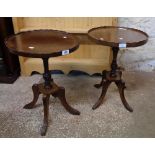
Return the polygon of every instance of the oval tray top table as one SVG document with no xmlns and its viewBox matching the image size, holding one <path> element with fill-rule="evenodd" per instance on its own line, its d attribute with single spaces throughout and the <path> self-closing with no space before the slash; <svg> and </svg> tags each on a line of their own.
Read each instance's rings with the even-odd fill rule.
<svg viewBox="0 0 155 155">
<path fill-rule="evenodd" d="M 147 42 L 148 38 L 148 35 L 144 32 L 136 29 L 124 27 L 105 26 L 103 27 L 98 27 L 90 29 L 88 32 L 89 37 L 97 43 L 106 46 L 110 46 L 112 49 L 113 55 L 113 59 L 111 65 L 111 70 L 109 71 L 105 71 L 105 69 L 102 73 L 102 79 L 100 84 L 95 84 L 95 87 L 98 88 L 102 87 L 102 91 L 101 95 L 96 103 L 94 104 L 93 109 L 95 109 L 99 107 L 102 103 L 103 101 L 108 88 L 111 83 L 111 82 L 115 82 L 115 83 L 118 88 L 120 95 L 120 97 L 124 106 L 128 111 L 133 112 L 133 110 L 129 105 L 126 100 L 124 94 L 124 89 L 126 88 L 125 83 L 121 78 L 122 74 L 120 67 L 118 67 L 117 62 L 117 55 L 120 48 L 136 47 L 139 46 L 143 45 Z"/>
<path fill-rule="evenodd" d="M 32 31 L 22 32 L 11 36 L 6 39 L 5 43 L 9 50 L 13 53 L 20 56 L 29 57 L 39 58 L 43 59 L 44 71 L 43 75 L 44 83 L 35 84 L 32 86 L 33 94 L 34 94 L 33 101 L 28 104 L 24 106 L 24 108 L 29 109 L 33 108 L 35 105 L 37 101 L 40 94 L 43 94 L 44 117 L 43 125 L 41 129 L 41 135 L 45 135 L 47 130 L 48 124 L 49 99 L 51 95 L 59 98 L 62 104 L 68 112 L 69 112 L 74 115 L 78 115 L 81 113 L 80 112 L 70 106 L 67 102 L 65 96 L 65 89 L 56 85 L 51 77 L 51 74 L 49 70 L 48 63 L 48 59 L 51 57 L 55 57 L 63 55 L 69 54 L 74 51 L 79 47 L 79 44 L 76 38 L 75 38 L 70 34 L 66 32 L 62 31 L 54 30 L 36 30 Z"/>
</svg>

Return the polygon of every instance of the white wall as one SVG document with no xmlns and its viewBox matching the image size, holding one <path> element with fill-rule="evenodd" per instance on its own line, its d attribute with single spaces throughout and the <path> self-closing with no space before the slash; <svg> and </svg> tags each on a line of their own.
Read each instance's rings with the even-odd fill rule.
<svg viewBox="0 0 155 155">
<path fill-rule="evenodd" d="M 130 48 L 123 50 L 120 51 L 118 57 L 118 64 L 119 64 L 126 69 L 124 70 L 133 71 L 137 70 L 150 71 L 155 71 L 155 18 L 147 17 L 143 17 L 139 18 L 135 17 L 120 17 L 119 19 L 118 17 L 118 22 L 119 26 L 123 26 L 135 28 L 139 29 L 145 32 L 149 35 L 149 39 L 147 43 L 147 44 L 144 45 L 139 47 L 134 48 Z"/>
</svg>

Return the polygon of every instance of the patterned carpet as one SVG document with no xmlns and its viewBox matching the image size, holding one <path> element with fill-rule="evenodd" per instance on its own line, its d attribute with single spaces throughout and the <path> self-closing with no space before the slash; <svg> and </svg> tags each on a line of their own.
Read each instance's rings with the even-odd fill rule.
<svg viewBox="0 0 155 155">
<path fill-rule="evenodd" d="M 116 86 L 112 84 L 106 95 L 104 103 L 98 109 L 94 110 L 91 109 L 93 105 L 97 100 L 100 94 L 101 90 L 93 87 L 94 84 L 100 82 L 101 77 L 83 75 L 79 76 L 53 75 L 55 83 L 66 88 L 66 97 L 70 105 L 82 112 L 80 116 L 75 116 L 68 113 L 62 106 L 57 98 L 50 97 L 49 126 L 46 137 L 155 137 L 155 73 L 137 72 L 139 73 L 129 72 L 124 72 L 124 79 L 126 82 L 127 89 L 125 91 L 126 98 L 131 106 L 133 107 L 134 111 L 133 113 L 128 112 L 123 106 L 120 99 Z M 0 137 L 40 137 L 40 129 L 43 118 L 42 98 L 40 97 L 35 108 L 30 110 L 23 109 L 24 105 L 31 101 L 32 97 L 32 93 L 31 88 L 32 84 L 39 82 L 41 78 L 41 75 L 34 75 L 30 77 L 21 77 L 13 84 L 0 84 Z"/>
</svg>

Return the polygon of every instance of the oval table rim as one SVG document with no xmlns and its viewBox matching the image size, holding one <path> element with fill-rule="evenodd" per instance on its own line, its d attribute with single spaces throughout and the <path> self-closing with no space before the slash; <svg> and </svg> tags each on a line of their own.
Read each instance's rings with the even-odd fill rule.
<svg viewBox="0 0 155 155">
<path fill-rule="evenodd" d="M 10 52 L 16 55 L 21 56 L 35 58 L 44 58 L 55 57 L 62 56 L 62 52 L 63 50 L 58 51 L 54 53 L 46 54 L 42 54 L 44 53 L 40 54 L 30 53 L 24 53 L 27 51 L 18 50 L 9 48 L 7 45 L 7 41 L 8 39 L 17 35 L 20 35 L 21 33 L 25 33 L 37 31 L 55 31 L 62 32 L 67 34 L 72 35 L 72 34 L 65 31 L 52 29 L 38 29 L 34 30 L 22 31 L 15 34 L 9 35 L 9 36 L 5 38 L 4 42 L 6 47 L 8 48 Z M 79 46 L 79 42 L 77 38 L 75 37 L 73 38 L 77 41 L 77 45 L 72 48 L 67 49 L 65 50 L 69 50 L 69 54 L 73 52 L 74 51 L 79 48 L 80 44 Z"/>
<path fill-rule="evenodd" d="M 119 29 L 117 28 L 122 28 L 135 31 L 138 32 L 139 32 L 145 35 L 147 39 L 145 40 L 140 41 L 131 43 L 126 43 L 126 47 L 137 47 L 143 45 L 148 41 L 149 35 L 145 32 L 141 30 L 133 28 L 126 27 L 122 26 L 98 26 L 100 27 L 95 27 L 90 29 L 89 31 L 88 29 L 88 35 L 90 38 L 91 39 L 95 41 L 96 43 L 101 44 L 106 46 L 115 47 L 119 47 L 119 43 L 118 43 L 107 41 L 97 39 L 91 36 L 89 33 L 95 30 L 101 28 L 105 28 L 103 29 L 108 28 L 115 28 Z"/>
</svg>

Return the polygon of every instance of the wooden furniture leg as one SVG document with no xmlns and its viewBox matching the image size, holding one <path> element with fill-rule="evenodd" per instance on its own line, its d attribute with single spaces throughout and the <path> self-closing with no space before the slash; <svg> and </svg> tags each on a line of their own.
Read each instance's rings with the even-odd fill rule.
<svg viewBox="0 0 155 155">
<path fill-rule="evenodd" d="M 98 101 L 96 102 L 92 108 L 94 110 L 100 106 L 103 102 L 105 96 L 108 88 L 111 83 L 111 81 L 107 80 L 108 81 L 104 81 L 102 84 L 102 91 L 101 96 L 100 96 Z"/>
<path fill-rule="evenodd" d="M 67 103 L 65 95 L 65 88 L 61 87 L 58 87 L 58 91 L 56 93 L 52 94 L 54 97 L 58 97 L 61 102 L 61 103 L 68 112 L 74 115 L 80 115 L 80 112 L 73 108 Z"/>
<path fill-rule="evenodd" d="M 30 103 L 25 105 L 24 108 L 27 109 L 32 109 L 35 105 L 39 97 L 40 93 L 38 84 L 34 84 L 32 87 L 33 95 L 34 96 L 32 102 L 30 102 Z"/>
<path fill-rule="evenodd" d="M 94 87 L 99 88 L 101 88 L 103 84 L 104 80 L 106 80 L 106 71 L 105 69 L 102 73 L 102 79 L 100 83 L 101 84 L 95 84 Z"/>
<path fill-rule="evenodd" d="M 41 135 L 44 136 L 46 135 L 46 133 L 48 126 L 48 121 L 49 105 L 49 101 L 50 95 L 55 96 L 53 97 L 58 97 L 61 102 L 61 103 L 65 108 L 68 112 L 74 115 L 80 115 L 80 112 L 77 110 L 73 108 L 67 103 L 65 95 L 65 89 L 62 87 L 57 86 L 53 81 L 53 78 L 52 80 L 51 75 L 48 68 L 48 58 L 43 58 L 44 67 L 44 71 L 45 70 L 43 75 L 44 81 L 44 83 L 34 84 L 32 87 L 33 92 L 34 96 L 33 101 L 28 104 L 24 106 L 24 108 L 29 109 L 33 108 L 37 101 L 40 94 L 43 94 L 43 98 L 44 114 L 44 119 L 43 124 L 41 128 Z"/>
<path fill-rule="evenodd" d="M 49 108 L 49 101 L 50 95 L 43 95 L 43 99 L 44 113 L 44 117 L 43 124 L 41 128 L 41 135 L 44 136 L 46 135 L 47 130 L 48 126 L 48 122 Z"/>
<path fill-rule="evenodd" d="M 125 83 L 121 80 L 117 81 L 115 81 L 116 86 L 117 86 L 119 91 L 120 97 L 124 106 L 128 111 L 133 112 L 133 110 L 127 102 L 124 95 L 124 90 L 126 87 L 125 88 Z"/>
<path fill-rule="evenodd" d="M 129 105 L 126 100 L 124 94 L 124 89 L 126 88 L 125 83 L 121 78 L 122 76 L 122 72 L 118 66 L 117 65 L 117 56 L 119 49 L 118 47 L 114 47 L 112 48 L 113 54 L 113 60 L 111 66 L 111 71 L 103 71 L 102 74 L 102 80 L 100 84 L 97 84 L 93 85 L 97 88 L 100 88 L 102 85 L 102 92 L 97 102 L 96 102 L 92 108 L 94 110 L 100 106 L 103 102 L 105 96 L 108 88 L 110 86 L 111 82 L 115 82 L 115 83 L 118 88 L 120 95 L 120 97 L 124 106 L 128 111 L 133 112 L 133 110 Z"/>
</svg>

